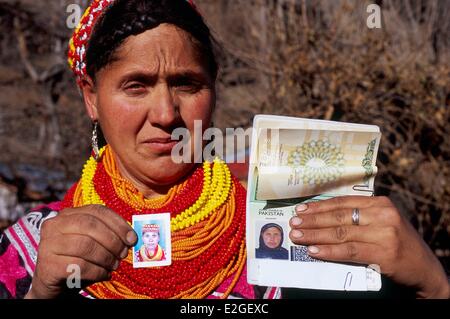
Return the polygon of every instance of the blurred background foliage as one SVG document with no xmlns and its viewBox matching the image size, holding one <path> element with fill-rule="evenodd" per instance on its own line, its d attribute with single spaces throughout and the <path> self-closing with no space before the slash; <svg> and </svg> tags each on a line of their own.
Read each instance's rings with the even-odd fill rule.
<svg viewBox="0 0 450 319">
<path fill-rule="evenodd" d="M 450 109 L 450 1 L 442 0 L 196 0 L 198 8 L 211 27 L 218 42 L 221 69 L 218 82 L 218 102 L 215 125 L 221 128 L 250 126 L 254 115 L 260 113 L 286 115 L 380 125 L 383 135 L 378 162 L 379 172 L 376 180 L 377 194 L 389 196 L 404 214 L 409 218 L 449 271 L 450 249 Z M 85 8 L 87 0 L 0 0 L 0 214 L 0 218 L 11 221 L 37 203 L 58 199 L 77 178 L 90 150 L 91 126 L 65 58 L 68 39 L 72 31 L 67 25 L 67 5 L 75 3 Z M 367 28 L 367 5 L 377 3 L 382 8 L 382 29 Z M 0 228 L 8 222 L 0 221 Z"/>
</svg>

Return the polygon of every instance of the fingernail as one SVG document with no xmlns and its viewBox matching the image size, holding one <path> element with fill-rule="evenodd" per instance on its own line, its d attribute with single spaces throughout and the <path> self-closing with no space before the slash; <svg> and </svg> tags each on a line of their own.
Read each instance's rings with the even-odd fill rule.
<svg viewBox="0 0 450 319">
<path fill-rule="evenodd" d="M 315 246 L 309 246 L 308 249 L 309 252 L 313 254 L 317 254 L 319 252 L 319 248 Z"/>
<path fill-rule="evenodd" d="M 303 221 L 301 218 L 297 217 L 293 217 L 291 220 L 292 225 L 297 226 L 301 225 Z"/>
<path fill-rule="evenodd" d="M 128 255 L 128 247 L 125 247 L 123 251 L 121 252 L 120 257 L 122 259 L 126 258 Z"/>
<path fill-rule="evenodd" d="M 296 238 L 300 238 L 303 237 L 303 232 L 302 232 L 299 230 L 293 230 L 291 234 L 292 236 L 292 237 Z"/>
<path fill-rule="evenodd" d="M 137 239 L 137 237 L 134 231 L 129 231 L 127 234 L 126 238 L 128 242 L 130 245 L 134 244 Z"/>
<path fill-rule="evenodd" d="M 309 207 L 305 204 L 300 204 L 295 207 L 297 213 L 303 212 L 307 210 L 308 208 Z"/>
<path fill-rule="evenodd" d="M 118 261 L 116 261 L 113 267 L 113 269 L 114 271 L 118 269 L 120 262 Z"/>
</svg>

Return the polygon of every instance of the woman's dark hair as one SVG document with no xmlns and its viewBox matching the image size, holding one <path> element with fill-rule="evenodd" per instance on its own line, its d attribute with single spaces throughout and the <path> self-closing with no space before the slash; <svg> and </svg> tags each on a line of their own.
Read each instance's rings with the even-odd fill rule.
<svg viewBox="0 0 450 319">
<path fill-rule="evenodd" d="M 150 29 L 155 28 L 161 24 L 165 23 L 172 24 L 182 29 L 191 35 L 193 44 L 201 55 L 205 60 L 213 80 L 217 75 L 218 67 L 213 44 L 215 42 L 208 27 L 198 12 L 185 0 L 116 0 L 102 15 L 97 22 L 87 48 L 86 57 L 86 62 L 87 74 L 94 80 L 97 72 L 114 60 L 114 54 L 127 37 L 140 34 Z"/>
</svg>

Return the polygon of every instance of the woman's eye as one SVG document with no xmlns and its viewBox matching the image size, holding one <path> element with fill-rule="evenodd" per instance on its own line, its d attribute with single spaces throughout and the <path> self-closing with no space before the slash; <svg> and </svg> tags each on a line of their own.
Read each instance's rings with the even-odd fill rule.
<svg viewBox="0 0 450 319">
<path fill-rule="evenodd" d="M 130 93 L 142 93 L 146 88 L 143 84 L 139 83 L 130 83 L 124 87 L 125 91 L 129 92 Z"/>
<path fill-rule="evenodd" d="M 189 93 L 194 93 L 198 92 L 201 88 L 202 87 L 200 83 L 188 81 L 181 81 L 177 83 L 176 84 L 175 86 L 178 90 Z"/>
</svg>

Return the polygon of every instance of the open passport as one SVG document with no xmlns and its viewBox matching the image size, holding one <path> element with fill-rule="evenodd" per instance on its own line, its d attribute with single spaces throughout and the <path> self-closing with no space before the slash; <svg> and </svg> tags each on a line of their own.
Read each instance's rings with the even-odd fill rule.
<svg viewBox="0 0 450 319">
<path fill-rule="evenodd" d="M 289 239 L 289 221 L 295 214 L 295 206 L 299 203 L 322 200 L 338 196 L 353 195 L 374 196 L 374 179 L 377 172 L 376 161 L 381 134 L 378 126 L 338 122 L 267 115 L 257 115 L 254 119 L 251 145 L 249 170 L 246 220 L 247 224 L 247 252 L 248 282 L 255 285 L 330 290 L 363 291 L 377 291 L 381 289 L 381 276 L 377 265 L 362 265 L 327 262 L 312 258 L 307 253 L 307 247 L 294 244 Z"/>
</svg>

